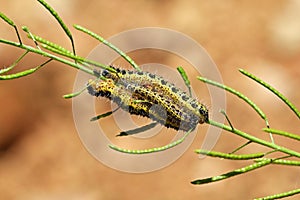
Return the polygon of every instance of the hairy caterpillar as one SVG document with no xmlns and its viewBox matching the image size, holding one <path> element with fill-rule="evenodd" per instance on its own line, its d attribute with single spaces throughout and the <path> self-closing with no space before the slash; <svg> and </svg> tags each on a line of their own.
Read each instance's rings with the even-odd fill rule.
<svg viewBox="0 0 300 200">
<path fill-rule="evenodd" d="M 96 72 L 107 80 L 103 81 L 89 80 L 88 92 L 92 95 L 97 97 L 100 96 L 105 97 L 111 100 L 124 110 L 132 114 L 138 115 L 150 118 L 155 121 L 167 127 L 177 130 L 189 131 L 194 129 L 198 123 L 208 122 L 208 110 L 205 106 L 182 91 L 173 84 L 154 74 L 147 72 L 139 71 L 121 70 L 112 66 L 110 66 L 116 70 L 116 73 L 105 70 L 103 70 L 101 74 Z M 158 109 L 152 109 L 154 105 L 159 105 Z"/>
</svg>

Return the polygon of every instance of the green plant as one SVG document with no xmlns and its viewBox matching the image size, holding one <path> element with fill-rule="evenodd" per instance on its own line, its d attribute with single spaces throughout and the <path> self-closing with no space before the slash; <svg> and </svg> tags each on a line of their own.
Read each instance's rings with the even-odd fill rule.
<svg viewBox="0 0 300 200">
<path fill-rule="evenodd" d="M 35 42 L 35 46 L 25 45 L 22 41 L 16 25 L 11 19 L 0 13 L 0 17 L 11 26 L 15 29 L 18 40 L 18 42 L 2 39 L 0 39 L 0 43 L 20 48 L 25 50 L 24 54 L 19 57 L 12 65 L 7 68 L 0 70 L 0 80 L 9 80 L 23 77 L 34 73 L 42 67 L 54 60 L 62 63 L 74 68 L 95 76 L 95 79 L 101 79 L 105 81 L 105 77 L 99 75 L 94 69 L 96 67 L 107 70 L 113 73 L 117 73 L 115 69 L 111 67 L 76 55 L 73 37 L 71 32 L 53 8 L 51 8 L 44 0 L 38 0 L 54 17 L 66 34 L 70 40 L 72 45 L 72 52 L 58 45 L 31 33 L 27 27 L 22 27 L 23 31 L 27 32 L 29 39 Z M 254 163 L 245 167 L 217 176 L 208 178 L 195 180 L 190 183 L 195 184 L 203 184 L 223 180 L 237 175 L 246 173 L 251 171 L 271 164 L 295 166 L 300 166 L 300 161 L 296 160 L 300 157 L 300 152 L 295 151 L 275 144 L 273 140 L 270 142 L 266 141 L 239 130 L 232 125 L 224 111 L 221 112 L 225 115 L 228 121 L 228 125 L 223 124 L 210 120 L 207 123 L 244 138 L 248 141 L 245 145 L 241 146 L 241 148 L 251 143 L 255 143 L 271 148 L 270 152 L 241 155 L 235 153 L 239 148 L 230 153 L 225 153 L 210 151 L 199 149 L 195 150 L 195 153 L 219 158 L 237 160 L 252 160 Z M 198 80 L 215 86 L 225 90 L 242 99 L 257 112 L 257 113 L 265 122 L 266 126 L 263 130 L 271 135 L 271 139 L 273 134 L 277 134 L 298 141 L 300 140 L 300 136 L 280 130 L 271 129 L 267 118 L 263 111 L 251 100 L 244 95 L 230 87 L 224 85 L 202 77 L 198 77 Z M 49 58 L 47 61 L 33 68 L 12 74 L 7 74 L 30 52 Z M 267 83 L 247 71 L 240 69 L 241 73 L 265 87 L 272 92 L 283 101 L 298 118 L 300 118 L 300 113 L 292 103 L 278 91 Z M 141 71 L 137 64 L 128 56 L 119 49 L 98 35 L 87 29 L 78 25 L 74 25 L 75 29 L 83 32 L 96 39 L 115 51 L 132 65 L 136 71 Z M 110 148 L 126 153 L 140 154 L 147 153 L 152 153 L 166 150 L 180 144 L 191 131 L 187 131 L 183 137 L 172 143 L 164 146 L 151 149 L 139 150 L 131 150 L 120 148 L 110 144 Z M 300 188 L 292 191 L 261 198 L 264 199 L 272 199 L 286 197 L 300 193 Z M 190 92 L 190 84 L 187 76 L 182 68 L 178 68 L 186 84 Z M 72 98 L 82 93 L 86 88 L 76 93 L 64 95 L 64 98 Z M 94 119 L 100 119 L 110 115 L 115 111 L 112 111 L 95 117 Z M 285 156 L 277 157 L 267 157 L 275 152 L 282 152 Z M 150 124 L 149 126 L 140 128 L 137 133 L 154 126 Z"/>
</svg>

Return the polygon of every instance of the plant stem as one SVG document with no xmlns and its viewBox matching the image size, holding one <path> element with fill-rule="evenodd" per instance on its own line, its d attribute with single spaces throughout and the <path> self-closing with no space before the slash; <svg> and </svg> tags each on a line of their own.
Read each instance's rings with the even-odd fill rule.
<svg viewBox="0 0 300 200">
<path fill-rule="evenodd" d="M 293 156 L 300 158 L 300 153 L 297 152 L 277 145 L 273 143 L 260 139 L 254 136 L 248 134 L 244 132 L 237 129 L 233 129 L 229 126 L 211 120 L 210 119 L 209 124 L 223 129 L 224 130 L 231 132 L 242 137 L 255 143 L 260 144 L 273 149 L 287 154 Z"/>
</svg>

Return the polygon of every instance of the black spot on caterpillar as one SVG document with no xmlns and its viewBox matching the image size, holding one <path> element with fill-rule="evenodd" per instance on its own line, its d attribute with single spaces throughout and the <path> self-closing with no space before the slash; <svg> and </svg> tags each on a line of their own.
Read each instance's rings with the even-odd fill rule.
<svg viewBox="0 0 300 200">
<path fill-rule="evenodd" d="M 195 128 L 198 123 L 208 122 L 209 119 L 208 114 L 208 110 L 205 106 L 182 91 L 173 84 L 154 74 L 148 72 L 123 70 L 110 66 L 116 70 L 116 74 L 105 70 L 102 71 L 101 75 L 107 79 L 105 81 L 101 80 L 96 81 L 92 80 L 89 81 L 88 92 L 92 95 L 97 97 L 100 96 L 110 99 L 123 109 L 131 114 L 138 115 L 150 118 L 155 121 L 160 123 L 166 127 L 178 130 L 188 131 Z M 157 104 L 160 109 L 150 109 Z M 164 108 L 164 111 L 159 110 Z"/>
</svg>

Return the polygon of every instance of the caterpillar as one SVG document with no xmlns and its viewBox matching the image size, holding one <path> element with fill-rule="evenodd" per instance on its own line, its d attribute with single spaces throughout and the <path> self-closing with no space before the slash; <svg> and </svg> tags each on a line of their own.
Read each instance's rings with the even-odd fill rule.
<svg viewBox="0 0 300 200">
<path fill-rule="evenodd" d="M 209 118 L 206 106 L 200 103 L 195 99 L 191 97 L 183 91 L 178 88 L 173 84 L 161 77 L 151 73 L 142 71 L 133 71 L 116 68 L 111 66 L 117 72 L 111 72 L 107 70 L 103 70 L 102 72 L 94 72 L 107 80 L 89 80 L 87 89 L 90 94 L 97 97 L 99 96 L 107 98 L 117 104 L 121 108 L 131 114 L 147 117 L 163 125 L 168 128 L 172 128 L 176 130 L 189 131 L 195 129 L 196 125 L 208 122 Z M 158 106 L 158 109 L 152 109 L 154 106 Z"/>
</svg>

